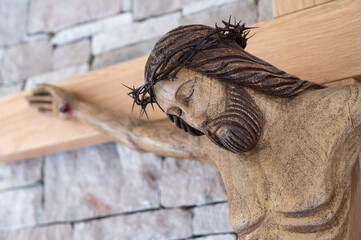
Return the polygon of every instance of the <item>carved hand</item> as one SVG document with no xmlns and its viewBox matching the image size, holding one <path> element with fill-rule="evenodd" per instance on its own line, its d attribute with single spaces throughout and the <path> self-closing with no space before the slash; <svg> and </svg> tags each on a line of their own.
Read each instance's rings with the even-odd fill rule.
<svg viewBox="0 0 361 240">
<path fill-rule="evenodd" d="M 72 114 L 68 114 L 77 99 L 73 94 L 59 87 L 53 85 L 45 84 L 40 84 L 33 90 L 31 95 L 27 96 L 26 98 L 30 105 L 31 106 L 37 108 L 40 112 L 48 114 L 52 114 L 64 118 L 69 118 Z"/>
</svg>

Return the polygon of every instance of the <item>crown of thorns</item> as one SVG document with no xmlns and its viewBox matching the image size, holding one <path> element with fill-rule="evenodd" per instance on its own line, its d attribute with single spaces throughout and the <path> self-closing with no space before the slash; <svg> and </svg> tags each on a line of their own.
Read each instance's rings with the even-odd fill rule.
<svg viewBox="0 0 361 240">
<path fill-rule="evenodd" d="M 225 27 L 219 27 L 215 23 L 215 28 L 197 41 L 184 45 L 165 54 L 160 62 L 155 67 L 148 78 L 143 85 L 137 88 L 125 86 L 132 91 L 127 94 L 134 99 L 132 109 L 132 113 L 135 105 L 136 104 L 141 107 L 140 114 L 141 117 L 144 113 L 148 117 L 146 108 L 150 103 L 154 111 L 153 103 L 156 103 L 162 111 L 164 111 L 155 100 L 154 89 L 155 84 L 161 81 L 170 80 L 174 78 L 181 69 L 191 62 L 194 56 L 198 53 L 206 49 L 217 47 L 219 42 L 223 39 L 229 39 L 234 41 L 244 49 L 246 47 L 246 43 L 249 38 L 248 35 L 252 27 L 246 27 L 244 23 L 239 22 L 231 25 L 231 16 L 228 22 L 222 21 Z M 170 60 L 174 56 L 180 52 L 182 53 L 176 63 L 164 69 L 163 68 Z"/>
</svg>

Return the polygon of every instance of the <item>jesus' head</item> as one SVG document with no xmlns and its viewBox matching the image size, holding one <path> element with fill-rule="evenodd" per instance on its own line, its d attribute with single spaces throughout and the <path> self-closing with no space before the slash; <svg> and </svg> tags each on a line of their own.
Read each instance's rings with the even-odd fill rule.
<svg viewBox="0 0 361 240">
<path fill-rule="evenodd" d="M 141 106 L 143 111 L 149 103 L 157 103 L 176 126 L 191 134 L 199 136 L 204 134 L 220 147 L 235 153 L 250 151 L 258 142 L 262 134 L 264 123 L 263 115 L 247 88 L 275 97 L 290 98 L 309 90 L 322 88 L 322 86 L 303 80 L 282 71 L 245 51 L 247 36 L 249 29 L 243 25 L 224 22 L 224 27 L 211 27 L 200 25 L 189 25 L 179 27 L 169 32 L 158 41 L 151 53 L 145 68 L 145 84 L 137 89 L 133 89 L 130 94 L 135 99 L 135 103 Z"/>
</svg>

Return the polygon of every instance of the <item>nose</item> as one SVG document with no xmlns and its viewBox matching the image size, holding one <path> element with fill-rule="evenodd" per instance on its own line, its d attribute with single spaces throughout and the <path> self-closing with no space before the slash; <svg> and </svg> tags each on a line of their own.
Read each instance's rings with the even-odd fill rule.
<svg viewBox="0 0 361 240">
<path fill-rule="evenodd" d="M 167 113 L 173 115 L 180 117 L 182 114 L 182 110 L 180 108 L 176 107 L 170 107 L 172 108 L 168 109 Z"/>
</svg>

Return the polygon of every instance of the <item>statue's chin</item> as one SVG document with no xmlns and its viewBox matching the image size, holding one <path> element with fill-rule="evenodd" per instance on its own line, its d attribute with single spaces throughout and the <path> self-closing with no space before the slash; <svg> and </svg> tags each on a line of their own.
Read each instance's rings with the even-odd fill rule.
<svg viewBox="0 0 361 240">
<path fill-rule="evenodd" d="M 252 136 L 248 131 L 241 127 L 237 124 L 227 123 L 223 123 L 218 126 L 212 126 L 203 132 L 217 145 L 222 148 L 237 154 L 243 153 L 251 150 L 256 145 L 257 141 L 256 139 L 252 138 Z"/>
</svg>

